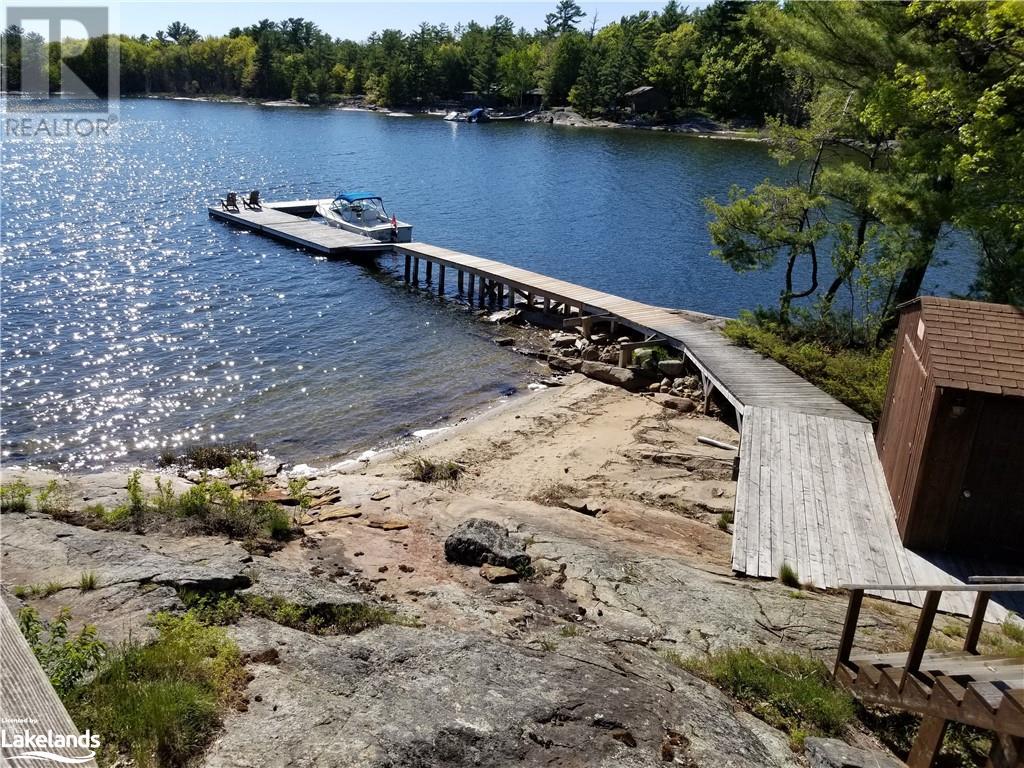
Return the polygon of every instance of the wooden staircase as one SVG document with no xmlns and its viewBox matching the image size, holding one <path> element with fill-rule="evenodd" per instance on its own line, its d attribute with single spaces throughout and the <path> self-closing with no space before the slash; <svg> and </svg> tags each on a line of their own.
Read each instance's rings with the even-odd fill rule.
<svg viewBox="0 0 1024 768">
<path fill-rule="evenodd" d="M 1024 584 L 1008 579 L 1003 582 L 950 586 L 885 585 L 849 585 L 850 600 L 834 673 L 835 680 L 865 704 L 879 705 L 916 713 L 924 717 L 907 764 L 912 768 L 931 767 L 937 758 L 948 722 L 955 721 L 992 731 L 996 735 L 986 768 L 1024 768 L 1024 656 L 980 656 L 977 649 L 990 594 L 1002 591 L 1024 591 Z M 911 647 L 908 652 L 873 655 L 853 654 L 853 641 L 864 591 L 889 590 L 925 591 L 924 603 Z M 963 650 L 952 652 L 927 651 L 926 647 L 942 592 L 951 589 L 978 592 Z"/>
</svg>

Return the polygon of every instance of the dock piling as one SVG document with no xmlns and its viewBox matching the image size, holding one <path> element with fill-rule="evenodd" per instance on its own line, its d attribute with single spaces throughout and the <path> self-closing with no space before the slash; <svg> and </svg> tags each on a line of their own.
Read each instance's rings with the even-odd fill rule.
<svg viewBox="0 0 1024 768">
<path fill-rule="evenodd" d="M 425 282 L 429 284 L 432 280 L 433 262 L 427 259 L 426 264 L 426 278 Z"/>
<path fill-rule="evenodd" d="M 419 261 L 420 261 L 418 257 L 414 257 L 413 264 L 413 283 L 418 285 L 419 279 Z"/>
<path fill-rule="evenodd" d="M 459 295 L 462 295 L 464 291 L 464 273 L 462 270 L 458 270 L 457 281 L 457 286 Z"/>
<path fill-rule="evenodd" d="M 470 306 L 473 306 L 474 300 L 475 278 L 475 273 L 469 273 L 468 292 L 467 294 L 468 298 L 468 302 Z"/>
<path fill-rule="evenodd" d="M 408 254 L 405 255 L 404 274 L 404 280 L 407 284 L 410 282 L 411 260 L 411 256 Z"/>
<path fill-rule="evenodd" d="M 438 295 L 443 297 L 444 293 L 445 275 L 446 268 L 444 264 L 439 265 L 438 280 Z"/>
</svg>

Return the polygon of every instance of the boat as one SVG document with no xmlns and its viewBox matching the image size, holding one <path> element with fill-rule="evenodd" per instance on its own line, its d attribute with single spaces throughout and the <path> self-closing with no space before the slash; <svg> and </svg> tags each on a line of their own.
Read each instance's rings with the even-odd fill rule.
<svg viewBox="0 0 1024 768">
<path fill-rule="evenodd" d="M 385 209 L 382 198 L 374 193 L 364 191 L 346 192 L 342 191 L 332 200 L 321 200 L 316 207 L 316 212 L 330 225 L 383 242 L 412 242 L 412 225 L 398 220 Z"/>
<path fill-rule="evenodd" d="M 492 119 L 489 113 L 485 108 L 475 108 L 467 112 L 463 112 L 453 111 L 446 114 L 443 119 L 447 121 L 454 122 L 483 123 L 488 122 Z"/>
</svg>

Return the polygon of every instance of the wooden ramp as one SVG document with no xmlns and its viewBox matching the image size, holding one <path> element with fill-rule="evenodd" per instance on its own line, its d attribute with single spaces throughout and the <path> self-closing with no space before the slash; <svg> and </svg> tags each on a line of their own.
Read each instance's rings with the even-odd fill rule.
<svg viewBox="0 0 1024 768">
<path fill-rule="evenodd" d="M 292 203 L 266 203 L 255 209 L 243 207 L 229 210 L 219 206 L 208 206 L 208 212 L 211 217 L 323 254 L 332 255 L 387 252 L 391 250 L 391 243 L 383 243 L 361 235 L 330 226 L 321 221 L 305 218 L 293 212 L 315 208 L 316 201 L 299 201 Z"/>
<path fill-rule="evenodd" d="M 48 731 L 63 735 L 77 735 L 81 733 L 74 724 L 64 706 L 35 657 L 4 601 L 0 599 L 0 712 L 7 721 L 4 727 L 10 740 L 15 733 L 27 732 L 34 736 L 45 736 Z M 77 758 L 73 764 L 95 768 L 96 760 L 86 759 L 92 750 L 69 747 L 51 749 L 46 746 L 45 751 L 67 758 Z M 13 759 L 27 750 L 5 747 L 0 753 L 0 766 L 21 766 L 39 763 L 40 759 Z M 60 761 L 41 760 L 53 766 Z"/>
</svg>

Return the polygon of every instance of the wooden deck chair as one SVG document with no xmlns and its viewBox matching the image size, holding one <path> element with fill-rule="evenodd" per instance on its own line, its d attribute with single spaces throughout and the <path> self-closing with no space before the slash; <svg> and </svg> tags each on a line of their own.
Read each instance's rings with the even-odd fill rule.
<svg viewBox="0 0 1024 768">
<path fill-rule="evenodd" d="M 259 198 L 260 194 L 259 190 L 252 190 L 249 194 L 247 199 L 243 196 L 242 200 L 243 204 L 246 208 L 257 210 L 261 209 L 260 199 Z"/>
<path fill-rule="evenodd" d="M 221 200 L 222 209 L 230 211 L 238 212 L 238 197 L 236 192 L 226 192 L 226 198 Z"/>
</svg>

